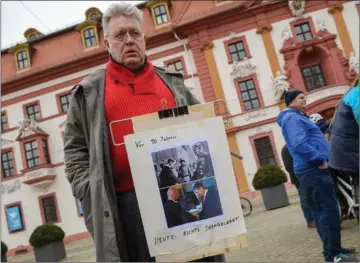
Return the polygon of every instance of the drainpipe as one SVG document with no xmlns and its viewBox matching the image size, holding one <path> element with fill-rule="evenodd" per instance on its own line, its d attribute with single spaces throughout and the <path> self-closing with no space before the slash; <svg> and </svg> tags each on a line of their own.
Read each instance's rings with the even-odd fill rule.
<svg viewBox="0 0 360 263">
<path fill-rule="evenodd" d="M 183 44 L 183 45 L 185 52 L 186 59 L 187 63 L 190 67 L 191 76 L 195 87 L 197 97 L 200 101 L 200 97 L 198 91 L 198 87 L 197 83 L 194 78 L 194 72 L 191 61 L 190 60 L 188 52 L 186 45 L 186 43 Z M 175 38 L 179 41 L 181 41 L 181 40 L 178 36 L 175 30 L 172 30 L 173 33 Z"/>
</svg>

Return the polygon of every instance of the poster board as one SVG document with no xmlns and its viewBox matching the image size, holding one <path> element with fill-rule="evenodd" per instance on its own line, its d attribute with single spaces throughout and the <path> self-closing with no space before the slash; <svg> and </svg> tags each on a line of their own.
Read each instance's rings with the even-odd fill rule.
<svg viewBox="0 0 360 263">
<path fill-rule="evenodd" d="M 165 262 L 188 261 L 231 251 L 231 250 L 246 246 L 246 231 L 239 198 L 225 130 L 222 117 L 215 117 L 213 103 L 208 103 L 189 107 L 189 115 L 181 116 L 160 121 L 156 113 L 132 118 L 134 133 L 125 137 L 125 142 L 146 235 L 151 256 L 156 256 L 156 261 Z M 200 147 L 208 155 L 205 159 L 207 176 L 203 177 L 199 176 L 192 180 L 186 180 L 181 183 L 162 185 L 159 179 L 160 175 L 155 167 L 159 162 L 161 158 L 175 158 L 177 164 L 181 158 L 192 164 L 200 157 L 194 155 L 194 145 Z M 175 210 L 177 216 L 181 205 L 186 216 L 178 216 L 181 220 L 175 219 L 169 215 Z M 181 193 L 177 203 L 171 200 L 174 192 Z M 199 193 L 205 189 L 206 193 L 203 204 Z M 216 205 L 206 205 L 206 201 Z M 138 160 L 142 160 L 139 166 Z"/>
</svg>

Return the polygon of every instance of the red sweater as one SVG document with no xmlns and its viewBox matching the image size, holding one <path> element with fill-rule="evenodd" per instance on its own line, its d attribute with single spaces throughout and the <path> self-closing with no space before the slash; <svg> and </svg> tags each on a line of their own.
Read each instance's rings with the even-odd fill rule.
<svg viewBox="0 0 360 263">
<path fill-rule="evenodd" d="M 171 91 L 156 74 L 152 64 L 149 60 L 140 74 L 136 75 L 129 70 L 113 61 L 111 59 L 106 66 L 107 71 L 106 76 L 105 101 L 105 108 L 106 120 L 109 128 L 109 123 L 115 120 L 120 120 L 159 111 L 162 108 L 161 99 L 166 98 L 168 107 L 175 107 L 175 102 L 173 94 Z M 111 135 L 109 130 L 109 143 L 114 179 L 115 190 L 118 192 L 133 189 L 134 186 L 125 145 L 117 146 L 113 144 Z M 132 134 L 133 130 L 131 120 L 112 125 L 112 129 L 114 136 L 115 143 L 124 143 L 124 135 Z"/>
</svg>

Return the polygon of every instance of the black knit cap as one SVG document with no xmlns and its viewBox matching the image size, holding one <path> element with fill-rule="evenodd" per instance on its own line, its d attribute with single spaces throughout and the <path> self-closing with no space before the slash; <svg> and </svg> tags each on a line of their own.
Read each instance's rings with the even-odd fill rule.
<svg viewBox="0 0 360 263">
<path fill-rule="evenodd" d="M 289 105 L 298 95 L 303 93 L 303 91 L 295 89 L 294 90 L 288 91 L 285 93 L 285 103 L 288 108 Z"/>
</svg>

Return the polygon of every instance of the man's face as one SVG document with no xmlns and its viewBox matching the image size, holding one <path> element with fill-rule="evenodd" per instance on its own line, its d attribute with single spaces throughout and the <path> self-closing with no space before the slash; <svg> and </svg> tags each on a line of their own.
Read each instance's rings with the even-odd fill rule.
<svg viewBox="0 0 360 263">
<path fill-rule="evenodd" d="M 140 25 L 136 18 L 131 16 L 127 16 L 119 15 L 111 18 L 109 24 L 109 34 L 108 39 L 105 39 L 105 44 L 108 50 L 112 56 L 118 63 L 122 64 L 128 68 L 132 70 L 137 68 L 144 64 L 145 58 L 145 36 L 143 33 Z"/>
<path fill-rule="evenodd" d="M 170 168 L 174 168 L 176 164 L 176 162 L 172 161 L 170 161 L 169 164 Z"/>
<path fill-rule="evenodd" d="M 300 94 L 290 103 L 289 107 L 290 106 L 295 109 L 301 112 L 305 112 L 306 110 L 306 105 L 307 107 L 306 100 L 306 96 L 304 94 Z"/>
<path fill-rule="evenodd" d="M 205 194 L 205 188 L 201 187 L 200 187 L 198 188 L 197 188 L 194 190 L 195 194 L 201 197 L 203 197 Z"/>
<path fill-rule="evenodd" d="M 172 194 L 172 199 L 176 201 L 179 200 L 180 196 L 177 190 L 174 190 Z"/>
</svg>

